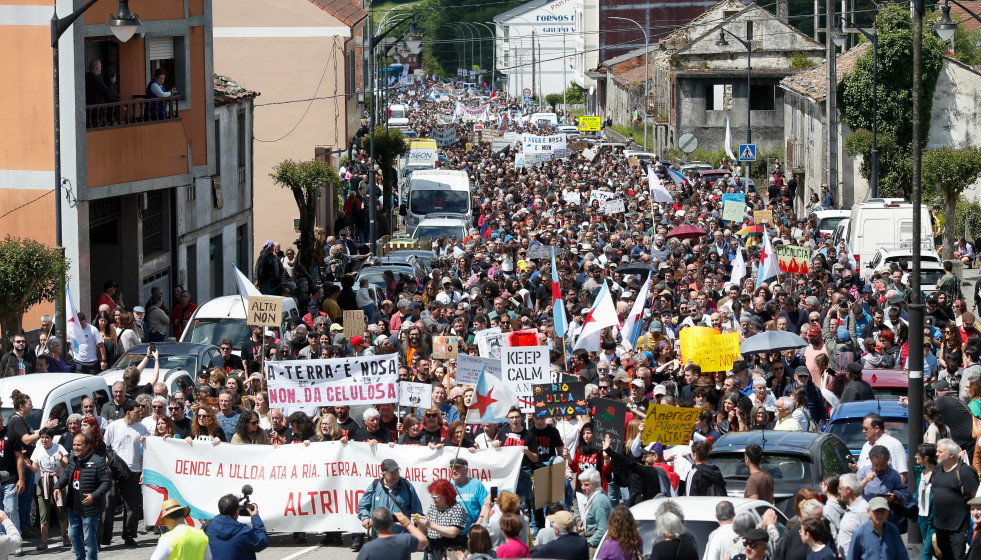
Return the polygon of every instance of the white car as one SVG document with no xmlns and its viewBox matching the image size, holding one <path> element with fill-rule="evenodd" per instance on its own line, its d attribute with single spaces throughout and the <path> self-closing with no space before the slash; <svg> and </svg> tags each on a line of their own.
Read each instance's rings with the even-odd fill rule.
<svg viewBox="0 0 981 560">
<path fill-rule="evenodd" d="M 673 498 L 655 498 L 638 504 L 630 508 L 645 546 L 645 558 L 656 539 L 656 513 L 664 500 L 670 499 L 679 505 L 684 515 L 684 527 L 694 535 L 699 558 L 704 555 L 709 535 L 720 526 L 715 517 L 715 508 L 720 501 L 728 501 L 733 504 L 736 515 L 745 512 L 750 512 L 758 524 L 766 510 L 773 509 L 777 515 L 778 523 L 786 525 L 787 521 L 786 516 L 771 504 L 761 500 L 720 496 L 711 497 L 703 496 L 686 496 Z"/>
<path fill-rule="evenodd" d="M 834 233 L 839 223 L 850 217 L 851 210 L 818 210 L 812 213 L 815 215 L 819 233 L 822 239 Z"/>
<path fill-rule="evenodd" d="M 898 264 L 906 271 L 912 271 L 912 250 L 908 248 L 893 248 L 879 247 L 868 263 L 866 280 L 874 272 L 889 271 L 892 264 Z M 936 291 L 935 284 L 943 274 L 942 260 L 937 252 L 924 249 L 921 253 L 921 286 L 924 291 Z M 927 271 L 932 271 L 928 276 Z M 927 289 L 932 285 L 933 289 Z M 938 270 L 940 274 L 935 274 Z"/>
<path fill-rule="evenodd" d="M 53 418 L 58 420 L 59 426 L 55 429 L 62 433 L 66 430 L 68 415 L 82 412 L 81 403 L 86 397 L 95 400 L 96 414 L 100 414 L 102 406 L 110 400 L 110 390 L 102 376 L 73 373 L 48 373 L 0 378 L 0 396 L 2 400 L 0 411 L 5 422 L 15 413 L 11 396 L 14 389 L 31 398 L 34 411 L 25 419 L 34 430 L 40 429 L 42 423 Z"/>
<path fill-rule="evenodd" d="M 450 240 L 453 236 L 458 241 L 462 241 L 468 234 L 470 226 L 465 216 L 457 214 L 430 214 L 419 222 L 412 235 L 413 239 L 429 238 L 434 241 L 443 236 Z"/>
</svg>

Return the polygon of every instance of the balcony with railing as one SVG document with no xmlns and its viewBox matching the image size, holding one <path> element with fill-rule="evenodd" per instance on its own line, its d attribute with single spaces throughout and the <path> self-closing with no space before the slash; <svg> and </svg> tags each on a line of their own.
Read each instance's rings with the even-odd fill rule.
<svg viewBox="0 0 981 560">
<path fill-rule="evenodd" d="M 95 130 L 152 124 L 167 121 L 181 120 L 179 106 L 181 100 L 180 96 L 174 95 L 166 98 L 148 99 L 142 98 L 119 102 L 91 105 L 85 106 L 86 122 L 86 129 Z"/>
</svg>

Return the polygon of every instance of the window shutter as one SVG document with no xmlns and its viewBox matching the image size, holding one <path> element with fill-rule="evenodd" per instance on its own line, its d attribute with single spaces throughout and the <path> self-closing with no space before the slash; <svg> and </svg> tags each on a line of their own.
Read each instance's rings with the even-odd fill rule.
<svg viewBox="0 0 981 560">
<path fill-rule="evenodd" d="M 147 45 L 150 60 L 166 60 L 175 58 L 173 37 L 149 37 Z"/>
</svg>

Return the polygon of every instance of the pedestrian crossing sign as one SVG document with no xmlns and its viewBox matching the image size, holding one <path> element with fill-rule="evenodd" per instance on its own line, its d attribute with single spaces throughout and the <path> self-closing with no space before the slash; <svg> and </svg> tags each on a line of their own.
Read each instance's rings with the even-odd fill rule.
<svg viewBox="0 0 981 560">
<path fill-rule="evenodd" d="M 751 162 L 756 161 L 757 146 L 754 144 L 744 144 L 739 146 L 739 160 Z"/>
</svg>

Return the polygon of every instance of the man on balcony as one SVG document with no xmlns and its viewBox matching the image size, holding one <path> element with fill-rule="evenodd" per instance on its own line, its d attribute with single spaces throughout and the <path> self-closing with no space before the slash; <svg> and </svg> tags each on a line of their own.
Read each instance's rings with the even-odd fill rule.
<svg viewBox="0 0 981 560">
<path fill-rule="evenodd" d="M 154 78 L 147 85 L 145 97 L 147 99 L 165 98 L 176 94 L 176 88 L 172 88 L 168 91 L 163 89 L 163 85 L 166 80 L 166 71 L 159 67 L 154 73 Z M 150 104 L 149 114 L 148 117 L 153 120 L 168 118 L 167 111 L 164 102 L 156 102 Z"/>
<path fill-rule="evenodd" d="M 89 72 L 85 74 L 86 94 L 86 105 L 94 105 L 108 103 L 117 101 L 114 91 L 116 80 L 115 74 L 111 75 L 109 79 L 112 88 L 106 84 L 101 75 L 102 65 L 100 59 L 93 59 L 89 64 Z"/>
</svg>

